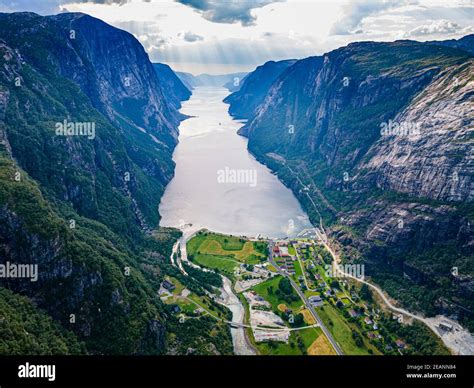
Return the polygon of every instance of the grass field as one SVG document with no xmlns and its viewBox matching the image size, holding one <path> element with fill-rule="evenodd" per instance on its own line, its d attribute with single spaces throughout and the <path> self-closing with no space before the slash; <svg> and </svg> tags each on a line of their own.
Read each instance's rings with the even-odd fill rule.
<svg viewBox="0 0 474 388">
<path fill-rule="evenodd" d="M 277 269 L 272 265 L 267 265 L 266 269 L 270 271 L 271 272 L 272 272 L 276 273 L 277 271 Z"/>
<path fill-rule="evenodd" d="M 278 342 L 274 342 L 272 346 L 268 343 L 258 343 L 257 346 L 262 355 L 300 355 L 304 354 L 298 346 L 298 338 L 302 338 L 301 339 L 304 345 L 305 352 L 309 354 L 308 350 L 319 337 L 324 337 L 320 328 L 310 328 L 291 332 L 288 345 L 284 343 Z"/>
<path fill-rule="evenodd" d="M 320 335 L 310 346 L 307 351 L 309 356 L 310 355 L 336 355 L 336 353 L 334 349 L 325 335 Z"/>
<path fill-rule="evenodd" d="M 348 323 L 340 313 L 336 309 L 336 308 L 326 303 L 322 308 L 320 307 L 316 309 L 318 314 L 321 318 L 326 326 L 330 331 L 338 343 L 342 348 L 345 354 L 350 355 L 365 355 L 369 354 L 368 349 L 371 348 L 374 354 L 379 354 L 378 350 L 366 341 L 363 335 L 359 331 L 357 327 L 353 324 Z M 364 343 L 362 347 L 357 346 L 352 336 L 352 331 L 356 331 L 360 333 L 364 339 Z"/>
<path fill-rule="evenodd" d="M 221 272 L 225 275 L 229 277 L 234 277 L 234 270 L 240 263 L 228 256 L 217 255 L 201 254 L 196 254 L 193 261 L 197 264 L 204 267 L 217 270 Z"/>
<path fill-rule="evenodd" d="M 297 280 L 302 274 L 302 270 L 300 264 L 300 263 L 297 259 L 294 263 L 295 275 L 292 277 Z"/>
<path fill-rule="evenodd" d="M 254 243 L 250 241 L 245 242 L 240 250 L 232 250 L 224 249 L 222 245 L 217 241 L 213 239 L 205 239 L 201 244 L 198 249 L 201 253 L 205 254 L 222 255 L 229 255 L 233 257 L 240 262 L 250 264 L 257 264 L 261 262 L 262 258 L 265 259 L 265 255 L 261 254 L 254 249 Z"/>
<path fill-rule="evenodd" d="M 256 264 L 260 263 L 266 259 L 266 243 L 260 242 L 246 241 L 239 237 L 231 236 L 227 236 L 209 232 L 200 232 L 187 243 L 187 249 L 188 255 L 193 261 L 202 266 L 216 270 L 223 273 L 228 276 L 233 277 L 234 271 L 241 263 L 250 264 Z"/>
<path fill-rule="evenodd" d="M 296 254 L 296 249 L 291 245 L 289 246 L 288 247 L 288 253 L 293 256 L 297 255 Z"/>
<path fill-rule="evenodd" d="M 304 292 L 305 296 L 309 298 L 311 296 L 320 295 L 320 292 L 315 291 L 311 291 L 307 290 L 305 291 Z"/>
<path fill-rule="evenodd" d="M 321 275 L 322 279 L 327 283 L 330 283 L 332 279 L 327 277 L 326 274 L 325 268 L 322 268 L 324 267 L 319 265 L 315 268 L 317 268 L 317 272 Z"/>
<path fill-rule="evenodd" d="M 178 299 L 178 300 L 173 301 L 173 304 L 177 304 L 181 309 L 180 315 L 181 314 L 188 315 L 192 315 L 195 310 L 196 310 L 197 306 L 191 302 L 190 301 Z"/>
<path fill-rule="evenodd" d="M 303 303 L 299 297 L 297 301 L 290 303 L 286 301 L 281 299 L 275 292 L 278 288 L 279 281 L 282 279 L 282 276 L 277 276 L 273 278 L 259 284 L 251 288 L 271 304 L 273 310 L 278 310 L 278 305 L 284 304 L 294 311 L 299 310 Z M 269 292 L 270 286 L 273 290 L 273 294 Z"/>
<path fill-rule="evenodd" d="M 246 240 L 237 237 L 231 236 L 222 235 L 214 233 L 208 232 L 200 232 L 187 243 L 187 249 L 189 254 L 194 254 L 202 243 L 206 240 L 213 240 L 217 242 L 227 251 L 238 251 L 242 249 Z"/>
<path fill-rule="evenodd" d="M 188 298 L 194 302 L 195 309 L 199 307 L 203 308 L 206 312 L 208 312 L 215 317 L 217 317 L 221 319 L 227 319 L 226 315 L 221 311 L 215 308 L 214 307 L 212 303 L 208 298 L 207 296 L 200 296 L 193 294 L 191 294 Z"/>
<path fill-rule="evenodd" d="M 304 308 L 300 310 L 300 313 L 303 314 L 305 323 L 309 325 L 312 325 L 316 323 L 315 319 L 311 313 L 307 308 Z"/>
<path fill-rule="evenodd" d="M 199 296 L 193 293 L 190 293 L 187 298 L 181 296 L 182 291 L 184 290 L 185 286 L 176 279 L 172 277 L 166 277 L 167 280 L 173 283 L 176 287 L 173 291 L 172 296 L 166 298 L 163 302 L 169 305 L 174 304 L 178 305 L 181 309 L 180 313 L 184 313 L 186 315 L 193 315 L 194 311 L 199 307 L 200 307 L 218 317 L 218 318 L 225 319 L 227 318 L 224 313 L 220 310 L 215 308 L 212 302 L 208 296 Z"/>
<path fill-rule="evenodd" d="M 172 293 L 174 294 L 172 295 L 177 295 L 181 294 L 182 290 L 185 288 L 184 285 L 179 282 L 176 278 L 167 276 L 166 279 L 167 280 L 175 285 L 175 288 Z"/>
</svg>

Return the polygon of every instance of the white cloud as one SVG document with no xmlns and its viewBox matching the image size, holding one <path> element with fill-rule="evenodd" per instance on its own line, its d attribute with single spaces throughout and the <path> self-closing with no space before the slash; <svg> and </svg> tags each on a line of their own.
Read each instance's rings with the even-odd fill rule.
<svg viewBox="0 0 474 388">
<path fill-rule="evenodd" d="M 360 26 L 364 19 L 365 18 L 375 14 L 379 14 L 388 10 L 401 7 L 408 5 L 415 4 L 416 0 L 386 0 L 382 1 L 372 0 L 365 1 L 359 0 L 353 0 L 346 5 L 343 11 L 343 15 L 333 26 L 331 30 L 331 34 L 338 35 L 342 35 L 362 32 Z"/>
<path fill-rule="evenodd" d="M 181 37 L 181 38 L 188 42 L 195 42 L 204 40 L 204 38 L 200 35 L 194 33 L 190 31 L 185 31 L 187 32 L 182 32 L 177 35 Z"/>
<path fill-rule="evenodd" d="M 464 28 L 455 22 L 453 22 L 443 19 L 439 20 L 434 20 L 427 24 L 420 25 L 413 29 L 409 31 L 406 35 L 408 37 L 415 37 L 423 35 L 442 35 L 458 33 L 458 32 L 463 31 L 467 33 L 473 32 L 473 28 L 471 27 Z"/>
<path fill-rule="evenodd" d="M 285 0 L 201 0 L 174 0 L 192 8 L 201 14 L 207 20 L 218 23 L 235 23 L 240 22 L 242 26 L 254 25 L 256 18 L 252 11 L 254 9 L 263 7 L 269 4 Z"/>
<path fill-rule="evenodd" d="M 134 34 L 144 46 L 152 60 L 170 63 L 182 70 L 193 72 L 204 72 L 206 67 L 213 67 L 216 72 L 249 70 L 266 61 L 288 58 L 299 58 L 321 54 L 355 41 L 390 41 L 410 37 L 420 40 L 434 40 L 458 38 L 473 31 L 474 5 L 472 1 L 460 0 L 367 0 L 288 0 L 276 2 L 272 0 L 184 0 L 188 5 L 175 0 L 117 0 L 98 0 L 86 2 L 82 0 L 16 0 L 9 3 L 7 11 L 37 11 L 43 13 L 59 12 L 61 6 L 69 10 L 87 13 Z M 223 4 L 228 4 L 227 10 L 223 9 Z"/>
</svg>

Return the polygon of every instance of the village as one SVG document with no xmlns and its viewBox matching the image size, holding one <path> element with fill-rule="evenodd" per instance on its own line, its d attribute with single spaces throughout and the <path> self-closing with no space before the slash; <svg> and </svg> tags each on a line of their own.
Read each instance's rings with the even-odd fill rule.
<svg viewBox="0 0 474 388">
<path fill-rule="evenodd" d="M 381 325 L 381 310 L 373 304 L 367 303 L 361 292 L 349 278 L 344 276 L 346 272 L 338 272 L 334 270 L 331 256 L 323 246 L 313 239 L 284 239 L 276 241 L 272 248 L 272 255 L 274 263 L 283 271 L 295 281 L 308 299 L 311 305 L 327 324 L 337 339 L 339 331 L 346 327 L 350 329 L 354 342 L 376 346 L 366 346 L 375 353 L 377 349 L 385 353 L 395 352 L 402 355 L 407 345 L 401 338 L 389 336 L 384 340 L 380 331 Z M 351 265 L 346 265 L 345 268 L 351 275 L 364 276 L 363 266 Z M 340 328 L 335 327 L 335 319 L 326 319 L 326 313 L 328 309 L 337 314 Z M 397 315 L 392 315 L 392 319 L 397 321 L 401 318 Z"/>
<path fill-rule="evenodd" d="M 234 328 L 245 328 L 248 343 L 261 354 L 390 354 L 394 355 L 413 354 L 414 349 L 407 339 L 403 328 L 408 324 L 400 314 L 394 314 L 378 302 L 366 285 L 356 282 L 354 278 L 363 280 L 365 273 L 363 264 L 345 264 L 335 269 L 332 256 L 323 242 L 311 236 L 280 239 L 265 239 L 261 237 L 249 240 L 243 236 L 226 236 L 202 230 L 188 242 L 188 258 L 192 264 L 211 272 L 223 275 L 229 280 L 232 290 L 246 311 L 240 322 L 233 322 L 225 313 L 225 308 L 216 310 L 214 303 L 225 304 L 228 296 L 220 290 L 206 291 L 204 296 L 198 297 L 175 279 L 169 277 L 161 282 L 160 298 L 180 320 L 195 319 L 204 316 L 210 316 Z M 438 325 L 437 329 L 448 333 L 452 329 L 448 323 Z"/>
</svg>

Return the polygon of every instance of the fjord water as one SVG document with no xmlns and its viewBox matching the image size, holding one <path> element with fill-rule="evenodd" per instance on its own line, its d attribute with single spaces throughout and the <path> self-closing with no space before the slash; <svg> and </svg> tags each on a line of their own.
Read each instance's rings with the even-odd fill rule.
<svg viewBox="0 0 474 388">
<path fill-rule="evenodd" d="M 266 167 L 258 162 L 247 150 L 247 140 L 236 133 L 242 125 L 241 121 L 234 120 L 227 112 L 228 106 L 222 102 L 228 93 L 227 89 L 215 87 L 201 87 L 194 89 L 190 100 L 183 103 L 181 112 L 192 117 L 182 122 L 179 128 L 179 142 L 172 157 L 176 164 L 175 176 L 167 187 L 159 208 L 162 219 L 159 225 L 177 227 L 187 223 L 197 227 L 203 227 L 213 231 L 229 234 L 252 236 L 259 234 L 265 237 L 279 237 L 294 236 L 304 229 L 311 227 L 307 216 L 290 190 L 283 185 Z M 249 179 L 236 182 L 231 178 L 239 169 L 241 176 Z"/>
</svg>

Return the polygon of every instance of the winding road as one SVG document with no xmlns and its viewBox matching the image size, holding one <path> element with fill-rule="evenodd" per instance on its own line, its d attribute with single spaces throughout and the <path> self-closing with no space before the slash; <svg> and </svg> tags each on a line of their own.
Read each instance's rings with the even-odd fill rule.
<svg viewBox="0 0 474 388">
<path fill-rule="evenodd" d="M 317 238 L 322 242 L 333 258 L 335 265 L 336 271 L 361 283 L 365 284 L 377 293 L 388 308 L 393 311 L 424 323 L 437 336 L 441 339 L 445 346 L 449 348 L 454 354 L 463 354 L 470 355 L 474 354 L 474 337 L 469 331 L 462 327 L 459 323 L 441 315 L 433 318 L 425 318 L 399 307 L 395 306 L 385 294 L 380 287 L 357 277 L 344 273 L 339 266 L 339 258 L 331 248 L 328 243 L 328 239 L 323 226 L 322 217 L 315 203 L 309 193 L 305 192 L 306 196 L 313 206 L 320 219 L 319 228 L 315 228 Z M 439 324 L 444 321 L 451 324 L 456 329 L 448 333 L 443 333 L 438 330 Z M 307 188 L 299 176 L 285 161 L 284 164 L 293 175 L 301 186 L 302 189 Z M 322 194 L 317 188 L 313 181 L 312 186 L 323 201 L 330 210 L 335 210 L 327 201 Z"/>
<path fill-rule="evenodd" d="M 449 348 L 454 354 L 464 354 L 468 355 L 473 354 L 474 348 L 474 338 L 467 330 L 463 328 L 455 321 L 453 321 L 443 316 L 441 316 L 434 318 L 425 318 L 399 307 L 395 306 L 385 294 L 381 288 L 365 280 L 344 272 L 339 265 L 340 259 L 329 245 L 327 236 L 316 228 L 316 235 L 321 242 L 332 256 L 335 269 L 345 277 L 349 278 L 366 285 L 372 289 L 377 293 L 388 308 L 393 311 L 424 323 L 433 333 L 441 339 L 445 346 Z M 441 334 L 437 329 L 437 327 L 441 321 L 448 322 L 457 328 L 456 330 L 448 335 Z"/>
<path fill-rule="evenodd" d="M 381 288 L 360 278 L 344 272 L 340 267 L 339 264 L 340 259 L 338 257 L 328 244 L 327 242 L 328 240 L 326 236 L 323 236 L 318 229 L 315 233 L 333 258 L 334 267 L 338 273 L 345 277 L 350 278 L 358 282 L 365 284 L 377 292 L 384 302 L 391 310 L 402 314 L 408 316 L 412 318 L 420 321 L 428 325 L 426 319 L 418 315 L 412 313 L 402 308 L 394 306 L 391 302 L 383 292 Z"/>
</svg>

